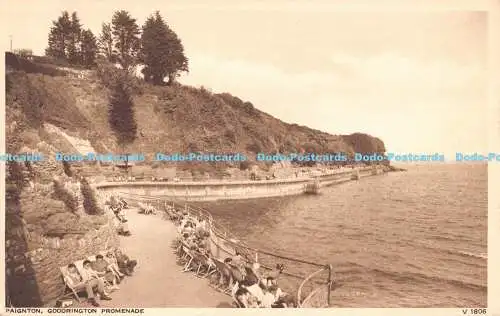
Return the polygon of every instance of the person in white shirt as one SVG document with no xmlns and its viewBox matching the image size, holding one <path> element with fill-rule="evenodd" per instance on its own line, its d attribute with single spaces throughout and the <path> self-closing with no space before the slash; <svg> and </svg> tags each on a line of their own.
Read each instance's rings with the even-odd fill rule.
<svg viewBox="0 0 500 316">
<path fill-rule="evenodd" d="M 101 300 L 112 300 L 105 291 L 105 285 L 103 279 L 99 278 L 96 272 L 91 269 L 90 265 L 90 261 L 86 260 L 83 263 L 83 269 L 80 274 L 74 264 L 70 264 L 68 267 L 68 273 L 65 279 L 68 285 L 77 290 L 81 289 L 85 289 L 88 297 L 89 302 L 94 306 L 98 307 L 99 305 L 95 299 L 94 287 L 100 295 Z"/>
</svg>

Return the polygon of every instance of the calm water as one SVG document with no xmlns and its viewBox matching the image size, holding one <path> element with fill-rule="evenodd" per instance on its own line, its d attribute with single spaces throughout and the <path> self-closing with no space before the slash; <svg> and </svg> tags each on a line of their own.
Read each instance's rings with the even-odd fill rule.
<svg viewBox="0 0 500 316">
<path fill-rule="evenodd" d="M 424 165 L 409 167 L 408 172 L 394 173 L 368 178 L 322 189 L 322 194 L 318 196 L 303 196 L 247 201 L 229 201 L 202 204 L 211 211 L 215 218 L 252 246 L 263 249 L 274 249 L 278 253 L 333 265 L 337 279 L 341 285 L 332 295 L 332 304 L 343 307 L 486 307 L 487 292 L 487 165 Z"/>
</svg>

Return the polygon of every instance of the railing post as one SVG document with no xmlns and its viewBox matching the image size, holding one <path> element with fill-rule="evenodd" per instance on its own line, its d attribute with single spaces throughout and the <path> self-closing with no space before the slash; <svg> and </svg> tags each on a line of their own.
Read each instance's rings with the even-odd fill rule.
<svg viewBox="0 0 500 316">
<path fill-rule="evenodd" d="M 328 291 L 327 302 L 329 308 L 330 306 L 330 302 L 332 279 L 332 266 L 330 263 L 328 266 Z"/>
</svg>

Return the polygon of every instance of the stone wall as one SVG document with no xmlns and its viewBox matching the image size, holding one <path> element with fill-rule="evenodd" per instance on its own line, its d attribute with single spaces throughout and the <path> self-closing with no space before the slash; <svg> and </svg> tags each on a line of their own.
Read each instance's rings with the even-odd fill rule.
<svg viewBox="0 0 500 316">
<path fill-rule="evenodd" d="M 34 305 L 31 301 L 38 301 L 43 305 L 56 299 L 64 293 L 65 287 L 60 273 L 59 268 L 72 262 L 87 258 L 89 256 L 94 255 L 98 252 L 105 249 L 118 246 L 118 239 L 116 234 L 116 230 L 112 222 L 98 229 L 87 233 L 80 238 L 67 237 L 63 239 L 57 238 L 42 238 L 41 247 L 27 252 L 23 254 L 18 254 L 16 258 L 19 264 L 16 267 L 11 264 L 12 268 L 6 273 L 15 276 L 16 282 L 31 282 L 36 281 L 39 299 L 24 297 L 16 297 L 17 305 L 21 304 L 25 306 Z M 12 239 L 6 241 L 9 247 L 15 246 L 16 241 Z M 29 287 L 31 284 L 24 284 L 24 287 Z M 20 283 L 16 287 L 23 287 Z M 15 294 L 11 292 L 11 297 Z M 26 303 L 22 303 L 23 299 Z"/>
</svg>

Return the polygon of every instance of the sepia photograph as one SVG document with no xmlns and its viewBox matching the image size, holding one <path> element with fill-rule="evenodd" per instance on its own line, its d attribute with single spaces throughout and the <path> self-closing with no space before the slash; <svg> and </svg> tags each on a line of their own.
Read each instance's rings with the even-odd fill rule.
<svg viewBox="0 0 500 316">
<path fill-rule="evenodd" d="M 337 6 L 327 1 L 209 1 L 64 1 L 48 0 L 27 4 L 2 2 L 2 15 L 9 20 L 1 41 L 5 46 L 5 151 L 0 153 L 5 169 L 5 309 L 12 313 L 141 313 L 151 308 L 455 308 L 474 314 L 486 314 L 488 287 L 488 164 L 500 163 L 500 152 L 491 152 L 488 141 L 488 30 L 491 17 L 488 10 L 443 9 L 429 1 L 405 1 L 408 6 Z"/>
</svg>

